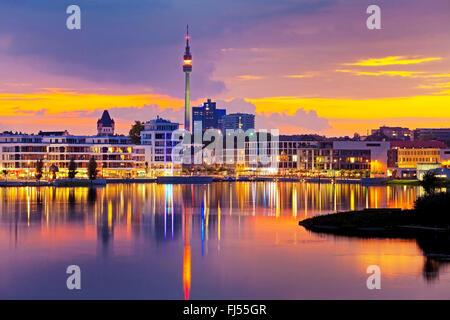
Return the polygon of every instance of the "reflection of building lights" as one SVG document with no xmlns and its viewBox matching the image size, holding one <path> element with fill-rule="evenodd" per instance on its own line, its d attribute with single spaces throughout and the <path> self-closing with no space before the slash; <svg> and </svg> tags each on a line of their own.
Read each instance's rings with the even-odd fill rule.
<svg viewBox="0 0 450 320">
<path fill-rule="evenodd" d="M 220 242 L 221 234 L 221 216 L 220 201 L 218 204 L 218 239 Z"/>
<path fill-rule="evenodd" d="M 296 217 L 297 215 L 297 190 L 298 189 L 294 188 L 292 194 L 292 206 L 293 216 Z"/>
<path fill-rule="evenodd" d="M 350 210 L 353 210 L 351 211 L 355 210 L 355 197 L 354 190 L 352 187 L 350 195 Z"/>
<path fill-rule="evenodd" d="M 183 282 L 184 286 L 185 300 L 189 300 L 189 293 L 191 285 L 191 255 L 190 246 L 185 246 L 184 250 L 183 269 Z"/>
<path fill-rule="evenodd" d="M 112 203 L 110 200 L 108 203 L 108 215 L 107 217 L 108 229 L 111 229 L 112 228 L 113 212 Z"/>
<path fill-rule="evenodd" d="M 204 200 L 201 205 L 201 242 L 202 244 L 201 249 L 202 257 L 204 254 L 204 249 L 205 231 L 205 206 L 204 208 L 205 202 Z"/>
</svg>

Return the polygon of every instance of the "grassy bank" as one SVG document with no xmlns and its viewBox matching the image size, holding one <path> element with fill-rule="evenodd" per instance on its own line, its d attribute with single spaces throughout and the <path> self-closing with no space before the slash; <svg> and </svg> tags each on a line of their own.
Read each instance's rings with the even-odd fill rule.
<svg viewBox="0 0 450 320">
<path fill-rule="evenodd" d="M 450 232 L 450 215 L 448 208 L 450 208 L 450 192 L 444 193 L 435 193 L 426 195 L 417 199 L 414 210 L 386 209 L 368 209 L 360 211 L 343 212 L 309 218 L 299 222 L 299 224 L 307 229 L 314 231 L 332 233 L 344 235 L 369 236 L 391 236 L 408 237 L 413 236 L 417 233 L 421 233 L 431 231 L 439 231 Z"/>
<path fill-rule="evenodd" d="M 394 179 L 386 182 L 386 185 L 398 185 L 415 186 L 420 186 L 420 182 L 418 180 L 404 179 Z"/>
<path fill-rule="evenodd" d="M 415 186 L 420 186 L 422 185 L 421 181 L 413 179 L 392 179 L 394 180 L 389 180 L 384 183 L 386 185 L 391 185 L 395 186 L 396 185 Z M 446 187 L 450 187 L 450 179 L 446 179 L 438 178 L 436 184 L 437 182 L 437 187 L 445 188 Z"/>
</svg>

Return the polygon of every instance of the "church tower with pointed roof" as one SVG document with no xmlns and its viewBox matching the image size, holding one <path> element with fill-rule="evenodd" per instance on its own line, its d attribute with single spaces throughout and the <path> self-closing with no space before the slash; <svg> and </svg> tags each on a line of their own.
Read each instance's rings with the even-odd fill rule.
<svg viewBox="0 0 450 320">
<path fill-rule="evenodd" d="M 104 111 L 101 118 L 97 120 L 97 125 L 98 135 L 101 136 L 110 136 L 114 135 L 114 130 L 115 124 L 114 120 L 110 117 L 109 113 L 106 109 Z"/>
</svg>

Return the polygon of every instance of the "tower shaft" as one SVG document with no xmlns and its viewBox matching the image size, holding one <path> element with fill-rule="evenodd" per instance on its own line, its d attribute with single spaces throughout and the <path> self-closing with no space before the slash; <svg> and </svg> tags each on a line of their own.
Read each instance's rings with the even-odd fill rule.
<svg viewBox="0 0 450 320">
<path fill-rule="evenodd" d="M 191 132 L 191 117 L 190 94 L 190 74 L 192 71 L 192 56 L 190 51 L 189 38 L 190 40 L 189 33 L 189 29 L 187 25 L 186 39 L 186 43 L 185 52 L 183 57 L 184 61 L 183 66 L 183 71 L 185 74 L 185 120 L 184 127 L 187 131 Z"/>
<path fill-rule="evenodd" d="M 184 126 L 186 131 L 191 131 L 191 115 L 190 96 L 190 72 L 185 72 L 185 122 Z"/>
</svg>

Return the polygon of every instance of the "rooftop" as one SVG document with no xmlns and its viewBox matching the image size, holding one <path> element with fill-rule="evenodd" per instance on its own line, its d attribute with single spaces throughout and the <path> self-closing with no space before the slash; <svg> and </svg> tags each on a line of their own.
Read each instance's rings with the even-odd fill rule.
<svg viewBox="0 0 450 320">
<path fill-rule="evenodd" d="M 432 140 L 433 141 L 392 141 L 390 142 L 391 148 L 441 148 L 439 149 L 447 148 L 446 144 L 444 143 L 445 142 Z"/>
<path fill-rule="evenodd" d="M 158 116 L 156 117 L 158 118 L 148 121 L 147 124 L 177 124 L 179 123 L 172 122 L 169 120 L 164 119 Z"/>
<path fill-rule="evenodd" d="M 38 135 L 41 136 L 66 136 L 70 135 L 68 131 L 66 130 L 62 131 L 39 131 Z"/>
</svg>

